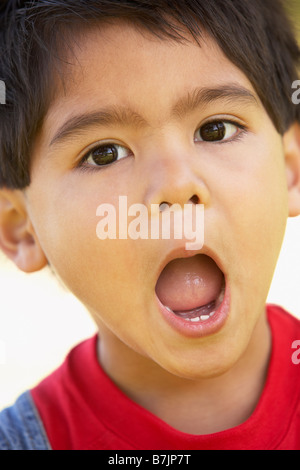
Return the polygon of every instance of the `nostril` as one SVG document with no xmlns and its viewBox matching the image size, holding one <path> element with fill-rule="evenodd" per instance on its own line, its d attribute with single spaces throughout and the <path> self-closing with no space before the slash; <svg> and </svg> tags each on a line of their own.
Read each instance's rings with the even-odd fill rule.
<svg viewBox="0 0 300 470">
<path fill-rule="evenodd" d="M 159 208 L 160 212 L 162 212 L 169 208 L 170 206 L 170 204 L 169 203 L 164 201 L 165 202 L 160 203 Z"/>
<path fill-rule="evenodd" d="M 190 202 L 194 204 L 198 204 L 200 203 L 199 198 L 197 195 L 193 195 L 190 199 Z"/>
<path fill-rule="evenodd" d="M 159 204 L 159 211 L 162 212 L 168 209 L 172 204 L 169 203 L 165 201 L 164 201 Z M 199 197 L 195 194 L 189 199 L 188 203 L 190 203 L 195 204 L 195 205 L 200 203 Z"/>
</svg>

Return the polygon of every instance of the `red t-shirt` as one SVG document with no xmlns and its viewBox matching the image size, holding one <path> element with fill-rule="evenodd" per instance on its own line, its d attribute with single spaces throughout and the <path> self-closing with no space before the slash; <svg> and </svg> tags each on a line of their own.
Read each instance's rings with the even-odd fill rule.
<svg viewBox="0 0 300 470">
<path fill-rule="evenodd" d="M 176 430 L 131 400 L 119 390 L 104 372 L 98 362 L 96 352 L 97 336 L 82 342 L 70 352 L 62 366 L 31 391 L 33 398 L 42 420 L 51 445 L 54 450 L 170 450 L 276 450 L 300 450 L 300 366 L 296 349 L 292 349 L 293 342 L 300 340 L 300 321 L 276 306 L 267 306 L 267 312 L 272 334 L 272 352 L 266 384 L 259 402 L 254 412 L 246 422 L 234 428 L 213 434 L 196 436 L 181 432 Z"/>
</svg>

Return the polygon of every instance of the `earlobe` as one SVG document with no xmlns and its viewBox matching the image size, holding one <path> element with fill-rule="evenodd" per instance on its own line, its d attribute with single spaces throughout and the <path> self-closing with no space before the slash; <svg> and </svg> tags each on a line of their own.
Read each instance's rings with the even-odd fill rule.
<svg viewBox="0 0 300 470">
<path fill-rule="evenodd" d="M 47 260 L 37 238 L 27 213 L 22 191 L 2 189 L 0 192 L 0 249 L 16 264 L 18 268 L 25 272 L 32 272 L 40 270 L 47 265 Z"/>
<path fill-rule="evenodd" d="M 300 123 L 296 123 L 283 135 L 283 141 L 285 157 L 287 177 L 288 192 L 289 214 L 290 217 L 295 217 L 300 215 Z"/>
</svg>

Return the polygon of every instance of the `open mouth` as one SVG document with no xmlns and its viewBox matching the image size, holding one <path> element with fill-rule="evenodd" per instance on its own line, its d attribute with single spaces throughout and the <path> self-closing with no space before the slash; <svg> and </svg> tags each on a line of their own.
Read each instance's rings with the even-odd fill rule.
<svg viewBox="0 0 300 470">
<path fill-rule="evenodd" d="M 203 254 L 198 254 L 191 257 L 174 259 L 165 266 L 158 279 L 155 290 L 158 298 L 161 303 L 170 313 L 187 322 L 200 323 L 211 322 L 213 318 L 223 301 L 225 293 L 225 277 L 223 273 L 212 258 Z"/>
</svg>

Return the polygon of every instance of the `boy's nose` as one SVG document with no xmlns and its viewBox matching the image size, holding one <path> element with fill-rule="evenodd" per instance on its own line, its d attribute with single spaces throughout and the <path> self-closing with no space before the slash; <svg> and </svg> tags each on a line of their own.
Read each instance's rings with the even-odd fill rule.
<svg viewBox="0 0 300 470">
<path fill-rule="evenodd" d="M 180 204 L 183 208 L 186 203 L 199 204 L 203 204 L 207 207 L 210 200 L 210 194 L 201 171 L 200 163 L 197 159 L 197 154 L 189 155 L 181 153 L 171 154 L 161 152 L 151 159 L 151 163 L 147 169 L 146 176 L 146 188 L 144 197 L 145 203 L 149 208 L 153 204 L 158 204 L 163 211 L 167 206 L 175 204 Z"/>
</svg>

